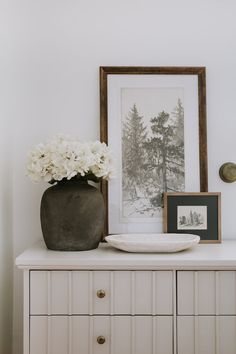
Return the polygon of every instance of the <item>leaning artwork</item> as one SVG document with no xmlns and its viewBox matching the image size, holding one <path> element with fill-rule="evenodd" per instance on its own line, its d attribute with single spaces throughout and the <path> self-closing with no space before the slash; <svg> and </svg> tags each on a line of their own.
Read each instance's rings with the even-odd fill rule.
<svg viewBox="0 0 236 354">
<path fill-rule="evenodd" d="M 100 67 L 100 89 L 101 141 L 106 142 L 113 152 L 116 160 L 117 173 L 115 178 L 107 183 L 103 181 L 101 186 L 106 208 L 106 220 L 104 230 L 104 235 L 120 233 L 152 233 L 163 232 L 163 192 L 207 191 L 207 159 L 206 126 L 205 68 L 201 67 Z"/>
</svg>

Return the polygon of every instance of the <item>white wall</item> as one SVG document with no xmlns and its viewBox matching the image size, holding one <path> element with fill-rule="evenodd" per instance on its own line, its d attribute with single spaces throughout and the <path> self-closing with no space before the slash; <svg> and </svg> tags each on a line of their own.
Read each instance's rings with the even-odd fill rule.
<svg viewBox="0 0 236 354">
<path fill-rule="evenodd" d="M 218 176 L 219 166 L 226 161 L 236 161 L 236 143 L 235 134 L 236 128 L 235 105 L 236 92 L 235 88 L 236 76 L 236 23 L 235 19 L 236 5 L 235 0 L 177 0 L 76 0 L 2 0 L 3 12 L 5 23 L 5 48 L 7 57 L 5 71 L 5 100 L 8 104 L 8 122 L 4 129 L 9 130 L 9 138 L 5 142 L 5 151 L 11 151 L 13 159 L 11 167 L 13 171 L 11 189 L 13 210 L 7 218 L 12 219 L 13 237 L 13 255 L 17 255 L 41 236 L 39 220 L 39 210 L 40 198 L 47 185 L 34 185 L 25 176 L 24 166 L 27 152 L 33 144 L 40 142 L 58 133 L 68 133 L 84 139 L 94 139 L 99 137 L 99 80 L 98 69 L 100 65 L 187 66 L 207 66 L 207 74 L 209 181 L 209 191 L 222 191 L 222 214 L 223 238 L 235 238 L 234 225 L 236 205 L 236 184 L 229 185 L 221 182 Z M 22 354 L 22 274 L 15 269 L 14 274 L 14 354 Z M 10 312 L 10 301 L 5 301 L 6 306 Z M 4 288 L 0 279 L 1 297 Z M 8 251 L 8 263 L 11 256 Z M 1 354 L 9 354 L 2 350 Z"/>
</svg>

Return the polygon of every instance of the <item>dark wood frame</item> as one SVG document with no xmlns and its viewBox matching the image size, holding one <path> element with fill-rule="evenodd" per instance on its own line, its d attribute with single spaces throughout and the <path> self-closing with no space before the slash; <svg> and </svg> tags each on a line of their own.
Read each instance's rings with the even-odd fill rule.
<svg viewBox="0 0 236 354">
<path fill-rule="evenodd" d="M 217 209 L 218 207 L 217 213 L 218 217 L 218 221 L 217 226 L 218 232 L 217 239 L 211 240 L 201 240 L 200 243 L 221 243 L 221 193 L 217 192 L 199 192 L 201 193 L 195 192 L 190 193 L 186 192 L 174 193 L 165 192 L 164 195 L 164 205 L 163 224 L 164 232 L 168 234 L 168 197 L 173 197 L 177 196 L 181 197 L 190 196 L 196 197 L 201 196 L 199 197 L 206 196 L 217 196 L 218 198 Z M 188 233 L 192 233 L 190 229 Z"/>
<path fill-rule="evenodd" d="M 108 75 L 185 75 L 198 75 L 198 87 L 199 109 L 199 141 L 200 175 L 200 191 L 205 193 L 208 189 L 207 155 L 207 135 L 206 112 L 206 72 L 205 67 L 125 67 L 127 66 L 119 67 L 107 66 L 109 67 L 100 67 L 100 137 L 101 141 L 107 143 L 108 141 L 108 117 L 107 106 L 108 100 L 107 83 Z M 101 182 L 101 190 L 104 197 L 106 214 L 105 219 L 104 235 L 108 235 L 108 185 L 106 181 Z"/>
</svg>

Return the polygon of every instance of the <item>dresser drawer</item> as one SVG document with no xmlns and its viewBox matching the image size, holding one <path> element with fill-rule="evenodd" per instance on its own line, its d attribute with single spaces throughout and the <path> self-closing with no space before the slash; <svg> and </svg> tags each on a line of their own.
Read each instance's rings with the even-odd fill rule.
<svg viewBox="0 0 236 354">
<path fill-rule="evenodd" d="M 112 314 L 169 315 L 173 314 L 173 273 L 170 271 L 30 271 L 30 315 L 45 315 L 58 314 L 56 315 L 76 314 L 81 315 L 92 314 Z"/>
<path fill-rule="evenodd" d="M 173 321 L 172 316 L 30 316 L 30 354 L 173 354 Z"/>
<path fill-rule="evenodd" d="M 178 345 L 177 354 L 197 354 L 195 353 L 204 354 L 235 354 L 236 350 L 236 316 L 178 316 L 177 320 L 178 336 L 177 341 Z"/>
<path fill-rule="evenodd" d="M 178 271 L 177 276 L 177 307 L 179 315 L 236 315 L 236 271 Z"/>
</svg>

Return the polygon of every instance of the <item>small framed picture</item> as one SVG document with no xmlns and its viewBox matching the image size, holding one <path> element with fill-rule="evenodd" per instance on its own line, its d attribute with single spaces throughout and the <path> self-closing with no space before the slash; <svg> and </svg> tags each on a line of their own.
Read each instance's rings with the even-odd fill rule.
<svg viewBox="0 0 236 354">
<path fill-rule="evenodd" d="M 201 239 L 201 243 L 221 243 L 221 220 L 220 205 L 221 193 L 212 193 L 202 192 L 200 193 L 164 193 L 164 232 L 171 233 L 189 233 L 199 235 Z"/>
</svg>

